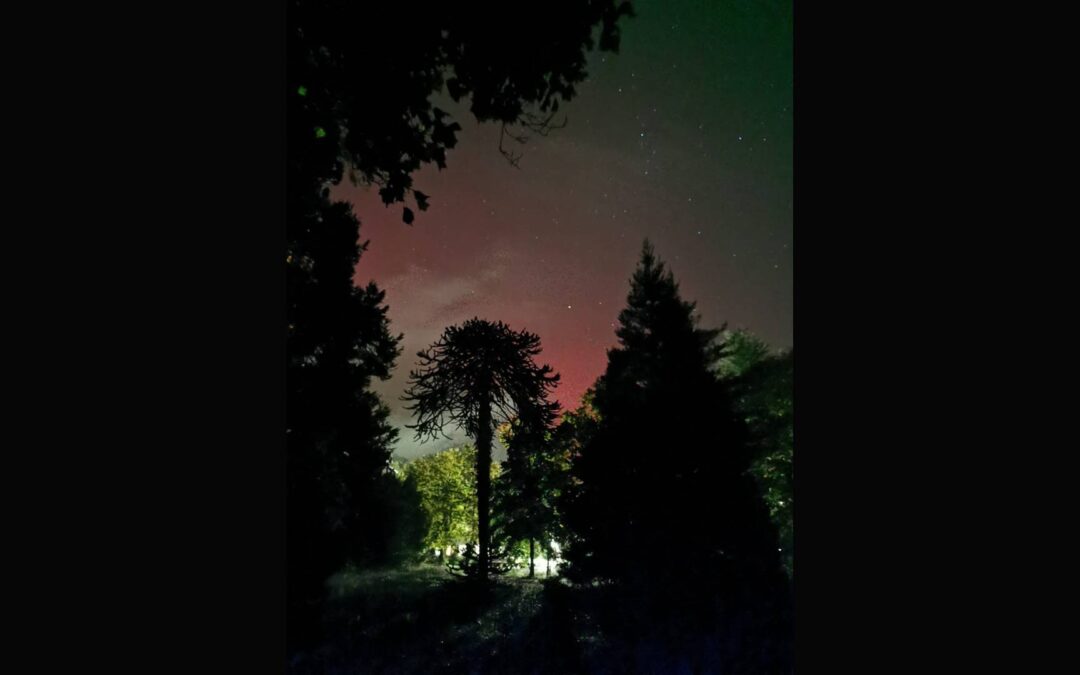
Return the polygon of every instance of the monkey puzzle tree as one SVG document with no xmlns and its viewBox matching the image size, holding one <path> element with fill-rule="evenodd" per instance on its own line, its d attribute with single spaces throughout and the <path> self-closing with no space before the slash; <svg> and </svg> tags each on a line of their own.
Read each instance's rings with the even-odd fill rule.
<svg viewBox="0 0 1080 675">
<path fill-rule="evenodd" d="M 557 412 L 558 404 L 548 401 L 548 394 L 556 385 L 559 378 L 548 365 L 538 366 L 533 358 L 541 352 L 539 336 L 525 331 L 514 331 L 504 324 L 474 318 L 459 326 L 448 327 L 440 338 L 428 350 L 419 352 L 419 367 L 410 373 L 409 387 L 403 399 L 417 419 L 412 426 L 418 439 L 446 436 L 444 429 L 449 425 L 460 427 L 474 440 L 477 450 L 476 462 L 479 553 L 476 575 L 482 581 L 487 581 L 490 561 L 490 514 L 492 443 L 494 431 L 498 424 L 517 418 L 530 428 L 549 424 Z"/>
</svg>

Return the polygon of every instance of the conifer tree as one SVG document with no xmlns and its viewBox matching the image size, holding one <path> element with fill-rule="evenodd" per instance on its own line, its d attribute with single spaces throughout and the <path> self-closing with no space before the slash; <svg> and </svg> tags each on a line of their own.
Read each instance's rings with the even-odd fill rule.
<svg viewBox="0 0 1080 675">
<path fill-rule="evenodd" d="M 751 458 L 746 430 L 726 384 L 716 373 L 723 351 L 720 331 L 699 327 L 694 303 L 682 300 L 677 282 L 646 240 L 616 332 L 619 344 L 609 351 L 606 371 L 596 382 L 594 404 L 597 417 L 587 439 L 574 458 L 572 470 L 575 488 L 566 505 L 566 522 L 572 536 L 567 554 L 570 575 L 579 579 L 607 579 L 644 588 L 669 590 L 719 585 L 728 587 L 769 586 L 780 569 L 775 532 L 749 472 Z"/>
<path fill-rule="evenodd" d="M 474 318 L 459 326 L 450 326 L 428 350 L 419 353 L 420 366 L 411 373 L 409 387 L 404 398 L 416 417 L 415 429 L 418 438 L 445 436 L 445 427 L 451 425 L 463 428 L 474 440 L 477 451 L 476 472 L 479 547 L 475 576 L 485 582 L 492 568 L 490 515 L 492 444 L 494 431 L 499 424 L 517 417 L 530 428 L 546 427 L 554 417 L 559 404 L 547 401 L 548 394 L 557 384 L 559 378 L 548 365 L 540 366 L 533 361 L 541 350 L 539 337 L 526 331 L 514 331 L 501 322 L 492 322 Z"/>
</svg>

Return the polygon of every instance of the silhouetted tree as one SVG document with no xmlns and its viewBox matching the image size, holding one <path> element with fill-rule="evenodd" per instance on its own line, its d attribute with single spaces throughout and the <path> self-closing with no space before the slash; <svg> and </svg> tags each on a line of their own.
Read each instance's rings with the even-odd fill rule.
<svg viewBox="0 0 1080 675">
<path fill-rule="evenodd" d="M 595 406 L 595 388 L 591 387 L 583 395 L 578 409 L 567 411 L 563 414 L 559 424 L 555 431 L 554 438 L 555 443 L 565 455 L 570 466 L 579 459 L 582 449 L 588 445 L 595 435 L 599 426 L 600 416 Z M 566 479 L 566 485 L 571 491 L 575 482 L 579 482 L 572 472 L 568 472 Z"/>
<path fill-rule="evenodd" d="M 391 494 L 379 484 L 387 479 L 390 448 L 397 432 L 388 422 L 388 409 L 370 389 L 373 378 L 387 379 L 399 352 L 399 337 L 391 335 L 383 293 L 373 283 L 361 289 L 351 280 L 363 246 L 357 244 L 358 223 L 347 205 L 297 200 L 311 209 L 289 210 L 294 222 L 308 226 L 308 236 L 292 241 L 287 256 L 287 396 L 286 405 L 288 582 L 291 636 L 298 637 L 299 628 L 317 614 L 325 579 L 349 559 L 377 561 L 389 552 L 383 499 Z"/>
<path fill-rule="evenodd" d="M 512 136 L 520 137 L 522 129 L 545 134 L 561 101 L 569 100 L 585 76 L 585 51 L 595 46 L 612 51 L 618 46 L 617 18 L 629 13 L 629 5 L 597 0 L 561 3 L 538 12 L 527 4 L 501 7 L 497 13 L 512 29 L 491 32 L 485 20 L 488 9 L 469 4 L 439 3 L 421 9 L 402 3 L 362 3 L 343 0 L 291 0 L 288 6 L 286 97 L 287 150 L 286 217 L 287 350 L 288 558 L 291 627 L 301 624 L 300 609 L 313 607 L 322 591 L 322 580 L 348 557 L 365 557 L 385 548 L 378 500 L 386 495 L 376 487 L 384 474 L 394 431 L 387 422 L 386 408 L 370 389 L 370 379 L 386 377 L 396 358 L 398 340 L 389 333 L 382 293 L 374 284 L 357 290 L 352 281 L 363 248 L 350 204 L 329 200 L 329 187 L 348 173 L 353 180 L 378 186 L 385 203 L 401 202 L 411 192 L 420 211 L 428 207 L 428 197 L 411 188 L 411 173 L 430 161 L 443 168 L 459 127 L 430 98 L 444 89 L 455 100 L 467 99 L 477 120 L 501 123 Z M 412 209 L 405 209 L 404 220 L 412 221 Z"/>
<path fill-rule="evenodd" d="M 315 620 L 325 578 L 349 559 L 376 561 L 393 548 L 384 516 L 393 503 L 385 484 L 390 447 L 397 432 L 389 425 L 387 408 L 370 389 L 372 377 L 387 378 L 397 356 L 400 337 L 390 334 L 382 292 L 373 284 L 358 289 L 352 281 L 365 243 L 359 239 L 359 223 L 348 203 L 330 201 L 328 189 L 347 173 L 353 181 L 377 185 L 385 203 L 402 202 L 411 191 L 419 211 L 428 208 L 428 196 L 412 189 L 411 174 L 426 162 L 443 167 L 460 127 L 430 101 L 444 88 L 454 100 L 468 99 L 477 120 L 499 122 L 510 136 L 521 138 L 521 130 L 543 134 L 556 122 L 552 116 L 584 78 L 585 50 L 594 46 L 593 31 L 599 26 L 599 48 L 613 51 L 619 42 L 616 20 L 630 8 L 607 1 L 567 2 L 540 12 L 525 4 L 500 7 L 498 14 L 513 30 L 491 31 L 483 20 L 488 9 L 469 4 L 439 3 L 421 9 L 402 3 L 362 3 L 345 0 L 291 0 L 288 6 L 286 97 L 287 172 L 285 198 L 287 318 L 287 539 L 290 642 Z M 406 207 L 402 218 L 411 223 L 414 212 Z"/>
<path fill-rule="evenodd" d="M 497 424 L 518 417 L 531 426 L 545 426 L 556 414 L 558 404 L 547 402 L 548 393 L 556 386 L 559 378 L 547 365 L 537 366 L 533 359 L 541 350 L 539 337 L 524 330 L 515 332 L 501 322 L 494 323 L 474 318 L 461 325 L 447 328 L 439 340 L 426 351 L 419 352 L 419 368 L 411 373 L 409 387 L 404 398 L 416 417 L 416 438 L 444 436 L 446 425 L 460 427 L 476 441 L 477 457 L 476 461 L 479 546 L 477 576 L 485 582 L 489 572 L 491 464 L 493 434 Z"/>
<path fill-rule="evenodd" d="M 507 448 L 507 457 L 495 491 L 494 527 L 509 541 L 527 541 L 530 579 L 535 575 L 536 544 L 540 544 L 542 550 L 549 559 L 552 553 L 551 542 L 561 538 L 561 524 L 556 505 L 568 477 L 569 464 L 567 449 L 557 444 L 554 429 L 542 428 L 529 429 L 516 419 L 500 428 L 500 439 Z"/>
<path fill-rule="evenodd" d="M 515 163 L 518 157 L 505 147 L 506 140 L 520 140 L 532 133 L 544 134 L 555 125 L 560 103 L 571 100 L 585 76 L 587 50 L 618 51 L 620 18 L 632 15 L 631 3 L 614 0 L 560 0 L 540 7 L 526 3 L 504 3 L 495 8 L 483 3 L 432 3 L 421 8 L 409 3 L 365 3 L 342 0 L 293 0 L 289 6 L 288 63 L 289 124 L 302 152 L 289 155 L 309 175 L 337 183 L 345 172 L 356 182 L 377 185 L 385 204 L 403 202 L 410 191 L 419 210 L 428 208 L 428 196 L 412 189 L 412 173 L 428 162 L 445 168 L 447 150 L 454 147 L 460 126 L 430 100 L 444 90 L 454 101 L 469 100 L 469 110 L 478 121 L 502 124 L 500 149 Z M 403 220 L 412 222 L 413 210 L 404 208 Z"/>
<path fill-rule="evenodd" d="M 367 502 L 366 517 L 371 521 L 365 524 L 367 532 L 374 532 L 368 537 L 370 546 L 378 546 L 373 550 L 366 551 L 368 560 L 394 564 L 418 561 L 424 548 L 424 538 L 427 531 L 428 521 L 416 480 L 409 476 L 391 471 L 382 475 L 371 487 L 371 497 Z"/>
<path fill-rule="evenodd" d="M 608 352 L 608 366 L 595 386 L 596 425 L 572 464 L 576 487 L 567 505 L 566 524 L 572 535 L 566 557 L 571 578 L 613 580 L 653 604 L 641 615 L 644 622 L 666 607 L 680 620 L 706 616 L 722 607 L 729 617 L 742 611 L 759 626 L 747 638 L 747 649 L 776 656 L 752 637 L 766 635 L 787 590 L 779 560 L 776 533 L 748 471 L 751 459 L 746 431 L 727 386 L 715 372 L 723 352 L 719 331 L 699 329 L 693 303 L 681 300 L 677 283 L 646 241 L 616 333 L 620 344 Z"/>
<path fill-rule="evenodd" d="M 745 331 L 731 333 L 728 339 L 729 353 L 723 360 L 723 372 L 732 384 L 737 408 L 749 428 L 753 460 L 750 471 L 758 481 L 765 502 L 778 531 L 784 566 L 789 576 L 793 578 L 793 512 L 794 508 L 793 477 L 793 351 L 772 353 L 765 344 Z"/>
</svg>

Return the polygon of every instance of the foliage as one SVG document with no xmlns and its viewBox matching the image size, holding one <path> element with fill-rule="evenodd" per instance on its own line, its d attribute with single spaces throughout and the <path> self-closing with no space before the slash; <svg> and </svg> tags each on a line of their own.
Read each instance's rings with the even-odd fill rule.
<svg viewBox="0 0 1080 675">
<path fill-rule="evenodd" d="M 570 574 L 579 579 L 605 579 L 672 590 L 717 582 L 732 589 L 760 575 L 780 570 L 775 533 L 748 473 L 751 459 L 746 428 L 736 410 L 728 385 L 715 375 L 724 350 L 720 331 L 699 328 L 694 303 L 683 301 L 673 276 L 646 241 L 616 333 L 620 344 L 609 351 L 607 368 L 595 386 L 594 404 L 597 414 L 575 455 L 572 469 L 577 485 L 566 501 L 567 524 L 571 534 L 567 556 Z"/>
<path fill-rule="evenodd" d="M 547 365 L 539 366 L 533 360 L 541 351 L 539 337 L 526 331 L 513 331 L 501 322 L 494 323 L 474 318 L 459 326 L 448 327 L 438 341 L 427 350 L 419 353 L 420 365 L 410 375 L 409 387 L 404 398 L 416 417 L 414 427 L 418 438 L 445 435 L 445 428 L 449 423 L 462 428 L 475 439 L 477 451 L 476 471 L 479 555 L 479 578 L 487 579 L 491 539 L 490 534 L 491 448 L 495 425 L 517 417 L 529 428 L 545 428 L 554 418 L 559 404 L 547 401 L 548 393 L 557 385 L 559 377 Z"/>
<path fill-rule="evenodd" d="M 771 353 L 763 343 L 744 332 L 740 332 L 728 361 L 726 372 L 733 385 L 738 409 L 749 427 L 754 459 L 750 470 L 757 480 L 773 521 L 778 529 L 784 564 L 789 577 L 793 577 L 794 556 L 793 431 L 793 352 Z"/>
<path fill-rule="evenodd" d="M 551 542 L 563 539 L 561 520 L 557 504 L 566 487 L 569 468 L 569 449 L 557 442 L 557 435 L 553 429 L 530 429 L 515 420 L 500 428 L 502 441 L 507 448 L 507 458 L 495 492 L 495 526 L 498 533 L 511 542 L 528 542 L 524 549 L 529 561 L 529 576 L 534 576 L 536 544 L 546 556 L 552 555 Z"/>
<path fill-rule="evenodd" d="M 487 5 L 470 3 L 436 3 L 421 9 L 406 3 L 362 3 L 339 0 L 293 0 L 289 9 L 288 118 L 303 152 L 290 156 L 319 180 L 338 182 L 346 172 L 353 181 L 376 185 L 385 204 L 403 202 L 410 192 L 419 211 L 428 209 L 429 196 L 412 188 L 412 174 L 426 163 L 445 168 L 447 151 L 455 146 L 460 125 L 430 100 L 443 91 L 456 102 L 466 100 L 476 120 L 502 124 L 500 149 L 514 163 L 520 156 L 503 146 L 507 140 L 524 142 L 529 134 L 546 135 L 555 125 L 560 104 L 576 96 L 576 85 L 584 80 L 587 50 L 617 51 L 619 40 L 618 19 L 633 14 L 629 3 L 606 0 L 569 0 L 547 5 L 539 12 L 534 5 L 515 3 L 500 6 L 495 17 L 506 29 L 492 29 Z M 410 223 L 416 215 L 406 206 L 402 218 Z"/>
<path fill-rule="evenodd" d="M 472 579 L 483 580 L 489 575 L 502 575 L 507 573 L 515 567 L 513 560 L 512 549 L 510 545 L 496 537 L 493 541 L 489 551 L 486 572 L 482 572 L 477 542 L 470 542 L 466 545 L 462 555 L 448 560 L 447 569 L 450 573 Z"/>
<path fill-rule="evenodd" d="M 496 425 L 519 417 L 524 424 L 542 425 L 554 418 L 558 405 L 547 401 L 548 393 L 557 385 L 559 378 L 548 365 L 537 366 L 533 360 L 541 351 L 539 336 L 525 331 L 514 331 L 501 322 L 491 322 L 475 318 L 459 326 L 450 326 L 429 349 L 418 353 L 419 367 L 410 373 L 409 387 L 404 398 L 417 421 L 409 427 L 415 429 L 418 438 L 445 436 L 446 426 L 458 426 L 472 436 L 493 433 Z"/>
<path fill-rule="evenodd" d="M 371 389 L 373 379 L 387 379 L 398 355 L 400 336 L 391 335 L 383 292 L 373 284 L 358 289 L 351 279 L 362 248 L 357 243 L 358 223 L 348 207 L 297 197 L 287 207 L 289 222 L 299 227 L 311 227 L 310 237 L 294 240 L 287 255 L 286 410 L 288 571 L 290 615 L 300 623 L 310 619 L 305 610 L 314 608 L 323 594 L 323 581 L 349 559 L 373 563 L 387 562 L 397 544 L 390 540 L 399 535 L 385 526 L 386 510 L 394 505 L 372 503 L 376 496 L 392 498 L 383 481 L 396 431 L 389 423 L 389 410 Z"/>
<path fill-rule="evenodd" d="M 423 550 L 424 536 L 428 529 L 428 516 L 424 509 L 416 481 L 406 476 L 388 470 L 372 485 L 364 503 L 370 523 L 367 528 L 374 533 L 369 539 L 383 547 L 371 555 L 358 559 L 363 562 L 377 561 L 386 564 L 400 564 L 419 560 Z"/>
<path fill-rule="evenodd" d="M 725 352 L 717 366 L 717 374 L 722 378 L 730 380 L 740 377 L 753 367 L 770 356 L 770 350 L 767 344 L 746 330 L 735 330 L 724 333 Z"/>
<path fill-rule="evenodd" d="M 427 517 L 428 528 L 423 538 L 423 546 L 429 553 L 433 548 L 442 551 L 476 541 L 478 536 L 477 521 L 476 476 L 475 472 L 476 450 L 470 446 L 453 448 L 415 459 L 403 465 L 402 473 L 416 485 L 421 505 Z M 498 475 L 499 467 L 493 464 L 491 472 L 493 478 Z"/>
</svg>

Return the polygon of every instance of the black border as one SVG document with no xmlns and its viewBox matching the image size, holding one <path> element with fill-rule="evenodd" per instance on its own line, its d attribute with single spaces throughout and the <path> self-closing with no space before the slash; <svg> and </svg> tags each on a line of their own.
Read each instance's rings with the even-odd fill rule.
<svg viewBox="0 0 1080 675">
<path fill-rule="evenodd" d="M 92 302 L 110 306 L 65 329 L 84 344 L 80 354 L 99 363 L 77 408 L 103 433 L 89 441 L 85 426 L 70 430 L 83 490 L 71 512 L 106 495 L 111 503 L 78 550 L 102 562 L 93 573 L 95 613 L 105 617 L 123 602 L 122 633 L 107 627 L 97 642 L 117 645 L 148 670 L 270 672 L 284 671 L 284 287 L 282 206 L 284 173 L 284 2 L 229 11 L 216 4 L 125 26 L 112 48 L 125 69 L 91 66 L 123 91 L 122 101 L 86 126 L 98 131 L 119 114 L 124 148 L 97 156 L 103 171 L 89 189 L 115 198 L 104 223 L 74 223 L 107 241 L 78 255 L 84 267 L 65 270 L 75 279 L 105 283 Z M 926 359 L 943 346 L 935 326 L 951 309 L 935 275 L 947 261 L 926 261 L 928 249 L 944 250 L 951 229 L 918 195 L 935 173 L 933 158 L 920 153 L 935 94 L 925 91 L 934 55 L 919 56 L 910 44 L 924 16 L 899 16 L 889 8 L 842 9 L 801 3 L 795 17 L 795 282 L 800 364 L 796 387 L 797 659 L 799 670 L 838 672 L 843 661 L 863 672 L 899 665 L 918 651 L 901 643 L 916 620 L 902 612 L 928 593 L 917 574 L 945 550 L 926 545 L 926 533 L 941 531 L 933 478 L 946 459 L 923 428 L 943 396 Z M 917 607 L 919 626 L 936 619 L 930 602 Z"/>
</svg>

